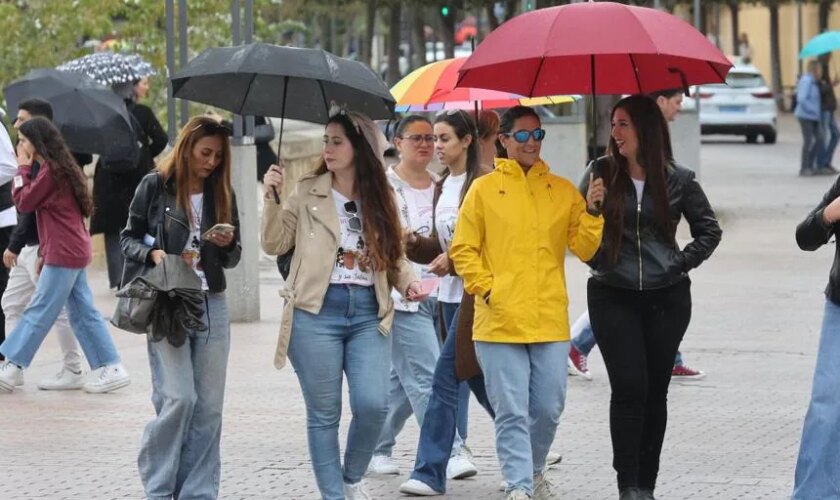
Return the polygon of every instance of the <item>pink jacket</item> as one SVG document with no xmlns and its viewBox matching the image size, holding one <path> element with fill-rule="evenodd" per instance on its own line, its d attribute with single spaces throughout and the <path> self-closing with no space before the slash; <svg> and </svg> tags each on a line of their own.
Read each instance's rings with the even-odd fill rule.
<svg viewBox="0 0 840 500">
<path fill-rule="evenodd" d="M 69 186 L 59 186 L 52 175 L 49 163 L 45 162 L 40 166 L 35 179 L 31 179 L 31 165 L 20 166 L 13 183 L 13 197 L 15 205 L 20 212 L 35 212 L 37 216 L 37 225 L 40 242 L 40 253 L 46 265 L 77 269 L 86 267 L 91 259 L 91 240 L 79 207 Z"/>
</svg>

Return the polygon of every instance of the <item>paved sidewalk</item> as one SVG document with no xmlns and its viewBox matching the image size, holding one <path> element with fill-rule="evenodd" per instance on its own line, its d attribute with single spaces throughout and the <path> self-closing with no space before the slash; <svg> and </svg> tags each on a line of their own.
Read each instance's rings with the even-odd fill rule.
<svg viewBox="0 0 840 500">
<path fill-rule="evenodd" d="M 725 141 L 703 144 L 702 181 L 724 224 L 724 241 L 712 259 L 693 274 L 694 318 L 682 349 L 688 363 L 709 373 L 704 381 L 671 385 L 670 414 L 657 496 L 661 499 L 782 499 L 789 495 L 801 425 L 807 403 L 823 303 L 822 293 L 833 254 L 829 247 L 809 255 L 797 249 L 793 238 L 795 226 L 820 198 L 833 178 L 797 178 L 800 136 L 796 122 L 784 116 L 778 145 L 768 146 Z M 144 425 L 151 418 L 150 385 L 144 338 L 116 330 L 112 331 L 133 381 L 130 387 L 108 395 L 88 395 L 78 391 L 59 393 L 38 391 L 36 381 L 59 370 L 57 341 L 50 336 L 26 376 L 26 386 L 14 394 L 0 396 L 3 436 L 0 440 L 0 499 L 143 499 L 136 469 L 137 448 Z M 271 263 L 264 263 L 262 275 L 262 322 L 233 325 L 223 444 L 222 499 L 282 499 L 305 500 L 318 498 L 308 462 L 303 403 L 293 370 L 276 371 L 271 363 L 280 316 L 279 279 Z M 553 448 L 564 455 L 563 465 L 549 473 L 565 500 L 616 499 L 608 427 L 609 388 L 603 363 L 596 350 L 591 358 L 594 382 L 570 378 L 567 404 Z M 469 440 L 481 472 L 473 479 L 450 483 L 449 499 L 501 499 L 492 424 L 477 404 L 473 404 Z M 387 500 L 401 497 L 396 490 L 412 466 L 418 427 L 410 421 L 395 451 L 403 476 L 368 480 L 374 499 Z M 567 265 L 572 318 L 585 309 L 585 266 L 570 260 Z M 114 309 L 102 270 L 89 273 L 99 308 L 107 315 Z M 345 414 L 341 428 L 343 437 L 349 416 Z"/>
</svg>

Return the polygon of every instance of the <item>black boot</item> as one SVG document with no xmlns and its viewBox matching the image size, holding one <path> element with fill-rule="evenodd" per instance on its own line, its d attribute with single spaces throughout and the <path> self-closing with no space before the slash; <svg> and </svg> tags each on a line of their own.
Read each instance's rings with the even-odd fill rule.
<svg viewBox="0 0 840 500">
<path fill-rule="evenodd" d="M 619 500 L 642 500 L 643 497 L 639 495 L 639 489 L 635 487 L 628 487 L 620 490 Z"/>
<path fill-rule="evenodd" d="M 653 490 L 649 489 L 642 488 L 638 490 L 640 491 L 638 496 L 639 500 L 656 500 L 653 494 Z"/>
</svg>

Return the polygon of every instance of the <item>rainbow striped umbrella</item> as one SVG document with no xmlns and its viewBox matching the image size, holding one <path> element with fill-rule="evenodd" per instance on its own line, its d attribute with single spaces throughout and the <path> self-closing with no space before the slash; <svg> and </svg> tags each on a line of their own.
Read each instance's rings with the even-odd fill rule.
<svg viewBox="0 0 840 500">
<path fill-rule="evenodd" d="M 554 96 L 530 98 L 507 92 L 474 88 L 455 88 L 458 78 L 458 71 L 468 58 L 462 57 L 434 62 L 417 69 L 405 77 L 390 89 L 397 103 L 395 110 L 399 112 L 417 112 L 453 109 L 472 109 L 477 106 L 484 109 L 505 108 L 519 105 L 534 106 L 575 102 L 581 96 Z"/>
</svg>

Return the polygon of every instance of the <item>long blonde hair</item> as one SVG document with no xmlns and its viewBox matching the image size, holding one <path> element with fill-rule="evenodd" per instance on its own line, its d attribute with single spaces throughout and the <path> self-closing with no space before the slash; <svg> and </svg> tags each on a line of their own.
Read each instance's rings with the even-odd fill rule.
<svg viewBox="0 0 840 500">
<path fill-rule="evenodd" d="M 229 129 L 212 118 L 203 116 L 196 116 L 189 120 L 179 132 L 174 148 L 162 161 L 158 169 L 164 183 L 168 182 L 174 175 L 176 190 L 176 205 L 186 211 L 188 218 L 192 218 L 192 206 L 189 202 L 190 196 L 189 187 L 192 173 L 189 167 L 193 150 L 197 142 L 205 137 L 216 136 L 222 138 L 222 158 L 221 163 L 207 179 L 211 180 L 214 199 L 216 222 L 221 223 L 232 223 L 232 204 L 233 192 L 231 184 L 231 153 L 229 137 L 230 133 Z"/>
</svg>

